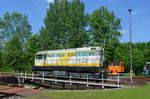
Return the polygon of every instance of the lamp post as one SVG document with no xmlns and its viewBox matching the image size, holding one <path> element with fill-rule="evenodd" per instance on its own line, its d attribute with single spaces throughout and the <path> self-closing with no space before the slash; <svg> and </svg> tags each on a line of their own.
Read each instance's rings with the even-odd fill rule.
<svg viewBox="0 0 150 99">
<path fill-rule="evenodd" d="M 132 29 L 131 25 L 132 21 L 131 19 L 132 9 L 130 9 L 128 10 L 129 14 L 129 24 L 130 38 L 130 77 L 131 85 L 133 85 L 133 72 L 132 59 L 132 31 L 131 27 Z"/>
</svg>

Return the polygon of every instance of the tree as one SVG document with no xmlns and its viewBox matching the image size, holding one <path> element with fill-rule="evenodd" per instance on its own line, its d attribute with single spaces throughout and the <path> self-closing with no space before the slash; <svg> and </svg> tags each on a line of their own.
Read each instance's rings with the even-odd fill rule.
<svg viewBox="0 0 150 99">
<path fill-rule="evenodd" d="M 14 38 L 8 42 L 7 42 L 5 46 L 6 46 L 5 51 L 5 59 L 4 57 L 5 61 L 5 66 L 9 67 L 10 68 L 14 71 L 19 70 L 19 71 L 23 70 L 24 66 L 23 53 L 22 46 L 20 41 L 19 38 L 16 37 Z"/>
<path fill-rule="evenodd" d="M 125 71 L 128 72 L 130 71 L 130 59 L 129 55 L 130 57 L 129 52 L 130 54 L 129 50 L 130 52 L 129 47 L 129 43 L 120 43 L 118 47 L 116 48 L 115 53 L 115 59 L 118 59 L 125 62 Z M 134 47 L 133 50 L 133 55 L 132 53 L 133 59 L 133 70 L 136 75 L 140 75 L 143 71 L 144 65 L 145 67 L 145 62 L 144 53 L 139 49 Z M 134 45 L 135 47 L 135 44 Z"/>
<path fill-rule="evenodd" d="M 11 14 L 9 13 L 4 14 L 2 18 L 0 20 L 0 31 L 2 36 L 5 41 L 8 41 L 14 38 L 14 37 L 18 37 L 20 41 L 24 42 L 27 41 L 28 37 L 29 38 L 31 34 L 31 27 L 28 22 L 27 20 L 27 16 L 23 15 L 19 13 L 15 13 L 15 12 Z"/>
<path fill-rule="evenodd" d="M 41 43 L 42 43 L 41 46 L 44 50 L 53 49 L 67 48 L 78 47 L 84 46 L 86 44 L 87 36 L 85 28 L 86 26 L 86 16 L 84 10 L 84 4 L 79 1 L 81 0 L 74 0 L 71 2 L 70 2 L 67 0 L 63 0 L 61 1 L 57 0 L 53 3 L 50 3 L 49 9 L 47 10 L 47 14 L 44 20 L 45 26 L 46 27 L 42 27 L 40 31 Z"/>
<path fill-rule="evenodd" d="M 147 62 L 150 61 L 150 42 L 141 42 L 143 43 L 138 42 L 140 43 L 136 43 L 135 42 L 134 47 L 142 51 L 144 55 L 145 59 Z"/>
<path fill-rule="evenodd" d="M 11 70 L 20 71 L 26 68 L 25 56 L 24 51 L 26 51 L 26 43 L 29 38 L 31 35 L 31 27 L 29 23 L 28 24 L 27 16 L 23 15 L 19 13 L 15 13 L 16 12 L 12 13 L 8 13 L 4 14 L 2 18 L 0 18 L 0 35 L 2 38 L 3 43 L 1 44 L 3 47 L 3 56 L 4 54 L 3 63 L 3 70 L 7 70 L 7 69 Z"/>
<path fill-rule="evenodd" d="M 85 27 L 87 27 L 88 23 L 87 25 L 88 16 L 86 15 L 84 10 L 85 10 L 84 4 L 79 1 L 81 0 L 75 0 L 71 3 L 70 8 L 70 12 L 68 13 L 70 13 L 68 17 L 69 17 L 68 20 L 69 18 L 68 23 L 68 30 L 67 41 L 66 45 L 67 43 L 67 47 L 71 48 L 72 47 L 81 47 L 87 44 L 88 37 L 87 36 L 87 30 L 86 32 Z"/>
<path fill-rule="evenodd" d="M 143 73 L 143 69 L 145 65 L 145 61 L 143 52 L 138 49 L 133 49 L 133 69 L 134 73 L 138 75 Z"/>
<path fill-rule="evenodd" d="M 0 50 L 2 50 L 4 46 L 4 34 L 2 33 L 4 33 L 2 29 L 6 26 L 4 22 L 3 22 L 1 18 L 0 19 Z"/>
<path fill-rule="evenodd" d="M 1 70 L 3 62 L 2 59 L 2 54 L 0 50 L 0 70 Z"/>
<path fill-rule="evenodd" d="M 27 63 L 26 63 L 28 67 L 27 66 L 26 70 L 31 70 L 33 65 L 34 65 L 34 60 L 36 53 L 40 50 L 41 50 L 40 46 L 40 42 L 39 35 L 35 34 L 37 35 L 33 35 L 28 41 L 27 44 L 27 48 L 25 53 L 26 55 L 25 54 L 26 57 L 25 58 Z"/>
<path fill-rule="evenodd" d="M 101 46 L 105 48 L 105 59 L 106 59 L 105 61 L 106 63 L 110 61 L 114 61 L 114 54 L 116 46 L 119 44 L 119 37 L 121 37 L 121 33 L 120 32 L 121 27 L 120 22 L 122 21 L 118 18 L 116 18 L 115 14 L 113 12 L 109 12 L 107 8 L 108 7 L 102 7 L 97 10 L 95 10 L 91 16 L 90 21 L 90 28 L 91 45 Z"/>
</svg>

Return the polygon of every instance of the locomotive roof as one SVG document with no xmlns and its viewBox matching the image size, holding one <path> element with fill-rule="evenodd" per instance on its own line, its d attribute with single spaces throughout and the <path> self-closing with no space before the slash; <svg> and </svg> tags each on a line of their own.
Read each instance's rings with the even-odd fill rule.
<svg viewBox="0 0 150 99">
<path fill-rule="evenodd" d="M 74 51 L 81 51 L 94 50 L 101 50 L 103 48 L 99 47 L 85 47 L 81 48 L 75 48 L 65 49 L 53 50 L 41 51 L 40 51 L 36 54 L 42 54 L 56 52 L 56 53 L 59 52 Z"/>
</svg>

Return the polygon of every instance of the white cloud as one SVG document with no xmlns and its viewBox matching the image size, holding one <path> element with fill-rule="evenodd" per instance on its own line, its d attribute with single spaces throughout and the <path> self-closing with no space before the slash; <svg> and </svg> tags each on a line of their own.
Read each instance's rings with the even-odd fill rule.
<svg viewBox="0 0 150 99">
<path fill-rule="evenodd" d="M 126 30 L 122 30 L 119 32 L 121 32 L 123 36 L 128 34 L 128 31 Z"/>
<path fill-rule="evenodd" d="M 50 3 L 54 3 L 55 0 L 46 0 L 46 2 Z M 67 0 L 70 1 L 72 0 Z"/>
<path fill-rule="evenodd" d="M 45 0 L 49 3 L 53 3 L 55 1 L 53 0 Z"/>
</svg>

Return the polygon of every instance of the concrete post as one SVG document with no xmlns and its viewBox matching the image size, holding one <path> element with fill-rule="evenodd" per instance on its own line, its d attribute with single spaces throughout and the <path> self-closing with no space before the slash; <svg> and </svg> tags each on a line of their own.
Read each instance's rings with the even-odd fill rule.
<svg viewBox="0 0 150 99">
<path fill-rule="evenodd" d="M 70 75 L 70 85 L 72 85 L 72 75 Z"/>
<path fill-rule="evenodd" d="M 120 83 L 119 71 L 118 73 L 118 79 L 117 84 L 118 82 L 118 88 L 121 86 L 119 85 Z"/>
<path fill-rule="evenodd" d="M 22 76 L 22 70 L 21 72 L 21 78 Z"/>
<path fill-rule="evenodd" d="M 88 73 L 87 76 L 87 88 L 89 86 L 88 83 Z"/>
<path fill-rule="evenodd" d="M 104 78 L 103 77 L 104 75 L 102 73 L 102 88 L 104 88 Z"/>
<path fill-rule="evenodd" d="M 26 77 L 27 75 L 25 71 L 25 77 L 24 77 L 26 81 Z"/>
<path fill-rule="evenodd" d="M 32 72 L 32 82 L 34 79 L 34 72 Z"/>
<path fill-rule="evenodd" d="M 44 71 L 42 74 L 42 82 L 44 82 Z"/>
</svg>

